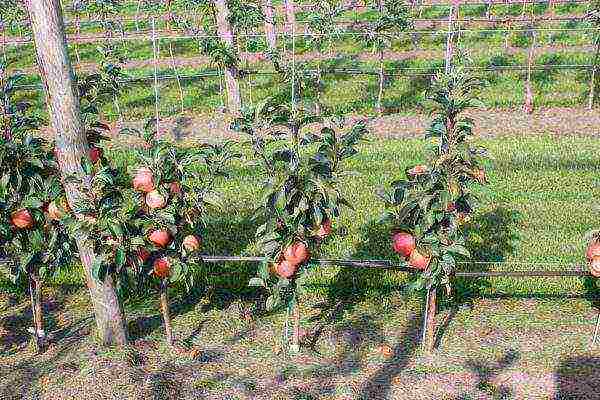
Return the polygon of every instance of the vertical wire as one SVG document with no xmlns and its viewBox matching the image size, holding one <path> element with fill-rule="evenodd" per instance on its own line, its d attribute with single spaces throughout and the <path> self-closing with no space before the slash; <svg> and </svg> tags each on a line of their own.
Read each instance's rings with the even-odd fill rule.
<svg viewBox="0 0 600 400">
<path fill-rule="evenodd" d="M 291 98 L 292 104 L 292 113 L 295 114 L 296 110 L 296 98 L 295 100 L 296 92 L 296 68 L 295 45 L 295 24 L 292 24 L 291 28 L 292 38 L 292 100 Z"/>
<path fill-rule="evenodd" d="M 154 85 L 155 105 L 155 109 L 156 129 L 157 133 L 159 130 L 159 100 L 158 77 L 158 67 L 157 50 L 156 31 L 155 22 L 155 18 L 153 15 L 152 20 L 152 39 L 153 47 L 154 69 Z"/>
<path fill-rule="evenodd" d="M 180 108 L 182 115 L 184 112 L 184 96 L 181 82 L 179 73 L 175 62 L 172 43 L 172 39 L 169 42 L 169 49 L 171 62 L 172 66 L 176 79 L 177 84 L 178 86 L 180 101 Z"/>
</svg>

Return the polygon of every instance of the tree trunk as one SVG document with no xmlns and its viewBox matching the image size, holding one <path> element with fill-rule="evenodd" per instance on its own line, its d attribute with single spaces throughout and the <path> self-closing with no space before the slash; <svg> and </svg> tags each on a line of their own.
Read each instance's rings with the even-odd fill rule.
<svg viewBox="0 0 600 400">
<path fill-rule="evenodd" d="M 235 48 L 233 35 L 229 19 L 229 9 L 226 0 L 214 0 L 214 4 L 216 9 L 216 19 L 218 34 L 223 41 L 229 46 L 232 51 Z M 228 95 L 228 108 L 230 112 L 237 115 L 241 110 L 241 100 L 239 84 L 237 80 L 238 72 L 237 66 L 233 65 L 225 65 L 225 78 Z"/>
<path fill-rule="evenodd" d="M 160 305 L 161 311 L 163 318 L 166 340 L 169 345 L 173 345 L 173 341 L 172 328 L 169 308 L 168 287 L 168 277 L 162 280 L 160 287 Z"/>
<path fill-rule="evenodd" d="M 45 337 L 43 320 L 41 286 L 41 280 L 39 276 L 36 272 L 29 272 L 29 283 L 32 313 L 34 325 L 35 347 L 37 353 L 41 353 L 43 351 L 45 342 Z"/>
<path fill-rule="evenodd" d="M 384 72 L 383 55 L 383 51 L 379 51 L 379 86 L 377 104 L 377 112 L 381 117 L 383 113 L 383 103 L 384 83 L 385 77 Z"/>
<path fill-rule="evenodd" d="M 453 4 L 451 7 L 450 14 L 448 18 L 448 31 L 446 47 L 445 60 L 445 72 L 447 73 L 451 72 L 452 60 L 454 52 L 454 21 L 457 12 L 458 6 Z"/>
<path fill-rule="evenodd" d="M 300 350 L 300 320 L 299 307 L 297 303 L 294 306 L 292 315 L 293 323 L 292 344 L 289 350 L 293 353 L 298 353 Z"/>
<path fill-rule="evenodd" d="M 263 0 L 263 12 L 265 17 L 265 21 L 264 25 L 265 31 L 268 47 L 271 52 L 275 52 L 277 48 L 276 36 L 276 32 L 275 15 L 274 8 L 271 0 Z"/>
<path fill-rule="evenodd" d="M 594 57 L 592 62 L 593 68 L 592 66 L 592 71 L 590 83 L 588 102 L 588 109 L 592 111 L 595 97 L 596 78 L 598 66 L 598 62 L 600 55 L 600 36 L 596 38 L 596 48 Z"/>
<path fill-rule="evenodd" d="M 437 289 L 432 287 L 429 291 L 427 299 L 426 310 L 425 332 L 424 339 L 425 339 L 424 344 L 425 349 L 429 354 L 433 351 L 435 344 L 435 321 L 437 309 Z"/>
<path fill-rule="evenodd" d="M 59 0 L 26 0 L 36 49 L 39 70 L 47 92 L 50 119 L 55 133 L 56 155 L 70 206 L 74 209 L 74 204 L 85 199 L 89 188 L 82 184 L 65 180 L 70 175 L 84 176 L 81 160 L 87 153 L 88 145 L 81 119 L 79 101 L 77 96 L 72 68 L 67 52 L 63 18 Z M 98 282 L 92 276 L 91 269 L 95 254 L 87 237 L 79 236 L 76 240 L 93 306 L 100 340 L 104 345 L 127 344 L 127 335 L 124 317 L 114 286 L 112 278 L 109 274 L 104 282 Z"/>
<path fill-rule="evenodd" d="M 295 12 L 295 8 L 294 1 L 292 0 L 284 0 L 284 5 L 286 16 L 286 23 L 288 32 L 292 32 L 292 29 L 295 27 L 296 23 Z"/>
</svg>

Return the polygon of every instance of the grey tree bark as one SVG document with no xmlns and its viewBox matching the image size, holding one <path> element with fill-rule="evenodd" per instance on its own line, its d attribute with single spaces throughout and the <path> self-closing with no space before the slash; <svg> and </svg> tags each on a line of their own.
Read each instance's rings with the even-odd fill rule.
<svg viewBox="0 0 600 400">
<path fill-rule="evenodd" d="M 293 0 L 284 0 L 284 7 L 286 15 L 286 19 L 288 30 L 290 33 L 292 31 L 292 27 L 295 27 L 296 23 L 295 12 L 295 5 Z"/>
<path fill-rule="evenodd" d="M 235 47 L 234 39 L 229 19 L 229 8 L 226 0 L 214 0 L 216 15 L 215 15 L 218 33 L 219 37 L 232 49 L 236 48 Z M 227 88 L 228 100 L 228 108 L 231 113 L 238 114 L 241 110 L 241 98 L 239 84 L 237 79 L 238 75 L 238 69 L 236 65 L 226 65 L 224 74 Z"/>
<path fill-rule="evenodd" d="M 75 81 L 71 64 L 68 58 L 63 18 L 60 0 L 27 0 L 26 5 L 29 13 L 36 50 L 39 71 L 45 86 L 51 123 L 55 134 L 56 155 L 70 206 L 74 209 L 74 204 L 80 200 L 86 198 L 87 187 L 83 184 L 69 182 L 63 179 L 71 175 L 85 176 L 80 161 L 87 154 L 88 145 L 81 119 L 79 100 L 76 93 Z M 99 338 L 104 345 L 125 345 L 128 340 L 124 315 L 115 290 L 112 277 L 108 276 L 104 282 L 99 282 L 94 279 L 91 272 L 92 264 L 95 256 L 93 247 L 85 237 L 78 237 L 77 245 L 85 273 L 86 280 L 95 314 Z"/>
<path fill-rule="evenodd" d="M 277 49 L 276 34 L 275 13 L 273 5 L 271 0 L 263 0 L 263 12 L 265 19 L 264 27 L 265 29 L 265 33 L 269 50 L 273 52 Z"/>
</svg>

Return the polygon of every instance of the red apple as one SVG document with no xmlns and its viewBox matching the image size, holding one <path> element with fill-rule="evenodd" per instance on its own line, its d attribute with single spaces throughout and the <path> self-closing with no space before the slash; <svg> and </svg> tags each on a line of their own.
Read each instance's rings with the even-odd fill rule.
<svg viewBox="0 0 600 400">
<path fill-rule="evenodd" d="M 411 253 L 409 260 L 409 264 L 414 267 L 421 270 L 425 270 L 428 266 L 430 262 L 431 258 L 423 255 L 416 249 Z"/>
<path fill-rule="evenodd" d="M 153 271 L 156 276 L 162 279 L 169 277 L 170 273 L 170 263 L 168 259 L 163 257 L 156 260 L 153 264 Z"/>
<path fill-rule="evenodd" d="M 588 246 L 586 253 L 586 259 L 591 260 L 595 257 L 600 257 L 600 241 L 592 241 Z"/>
<path fill-rule="evenodd" d="M 194 235 L 189 235 L 184 238 L 184 239 L 182 244 L 185 250 L 189 252 L 195 252 L 199 250 L 201 245 L 201 239 Z"/>
<path fill-rule="evenodd" d="M 161 209 L 165 207 L 167 203 L 167 201 L 165 197 L 159 192 L 156 190 L 154 190 L 146 194 L 146 203 L 150 209 Z"/>
<path fill-rule="evenodd" d="M 143 167 L 138 169 L 133 179 L 133 186 L 136 191 L 144 192 L 147 193 L 153 191 L 155 187 L 153 174 L 151 170 L 145 167 Z"/>
<path fill-rule="evenodd" d="M 316 234 L 316 236 L 322 239 L 323 239 L 330 235 L 332 231 L 332 223 L 329 219 L 324 221 L 323 222 Z"/>
<path fill-rule="evenodd" d="M 596 278 L 600 278 L 600 256 L 595 256 L 597 257 L 593 257 L 589 265 L 591 274 Z"/>
<path fill-rule="evenodd" d="M 293 265 L 297 265 L 301 264 L 307 260 L 310 256 L 308 248 L 306 244 L 300 241 L 295 243 L 294 243 L 284 250 L 284 259 Z"/>
<path fill-rule="evenodd" d="M 20 229 L 28 229 L 33 227 L 34 223 L 33 219 L 30 213 L 27 209 L 21 209 L 16 211 L 11 214 L 11 221 L 14 226 Z"/>
<path fill-rule="evenodd" d="M 103 154 L 103 150 L 100 148 L 92 146 L 89 150 L 89 152 L 88 152 L 90 160 L 94 163 L 98 162 L 102 156 Z"/>
<path fill-rule="evenodd" d="M 283 278 L 288 279 L 290 278 L 297 272 L 298 266 L 286 260 L 283 260 L 283 261 L 278 264 L 277 264 L 275 269 L 277 274 L 278 275 Z"/>
<path fill-rule="evenodd" d="M 171 182 L 169 185 L 169 189 L 172 194 L 175 195 L 180 195 L 182 192 L 181 185 L 177 182 Z"/>
<path fill-rule="evenodd" d="M 427 172 L 428 172 L 429 168 L 427 165 L 417 165 L 407 171 L 407 174 L 410 175 L 414 176 L 423 174 Z"/>
<path fill-rule="evenodd" d="M 157 246 L 162 248 L 167 247 L 170 243 L 172 239 L 170 233 L 167 231 L 162 229 L 159 229 L 152 231 L 149 236 L 149 240 Z"/>
<path fill-rule="evenodd" d="M 416 243 L 414 237 L 409 233 L 403 232 L 399 232 L 394 234 L 392 238 L 393 250 L 404 257 L 409 257 L 416 247 Z"/>
</svg>

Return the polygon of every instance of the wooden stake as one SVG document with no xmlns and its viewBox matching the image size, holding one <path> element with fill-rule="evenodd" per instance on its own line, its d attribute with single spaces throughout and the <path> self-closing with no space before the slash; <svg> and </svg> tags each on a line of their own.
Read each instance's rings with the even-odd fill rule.
<svg viewBox="0 0 600 400">
<path fill-rule="evenodd" d="M 67 49 L 61 4 L 59 0 L 27 0 L 26 3 L 30 18 L 32 35 L 35 42 L 37 62 L 47 98 L 49 118 L 55 133 L 55 144 L 58 164 L 63 178 L 74 176 L 85 178 L 81 162 L 82 158 L 88 154 L 88 144 L 81 116 L 75 80 Z M 115 288 L 113 277 L 109 274 L 103 282 L 97 281 L 91 273 L 96 255 L 86 235 L 80 235 L 76 240 L 95 314 L 99 337 L 103 345 L 125 345 L 128 341 L 126 326 L 121 306 Z M 72 182 L 65 179 L 64 184 L 69 203 L 73 209 L 75 204 L 84 201 L 89 201 L 87 179 Z"/>
<path fill-rule="evenodd" d="M 168 287 L 168 278 L 164 278 L 161 283 L 160 288 L 160 306 L 164 324 L 166 340 L 169 345 L 173 345 L 173 340 L 171 320 L 169 308 Z"/>
<path fill-rule="evenodd" d="M 436 330 L 435 322 L 437 307 L 437 289 L 432 287 L 428 290 L 426 309 L 425 318 L 424 337 L 424 341 L 423 345 L 427 353 L 431 353 L 433 351 L 435 343 L 435 328 Z"/>
</svg>

